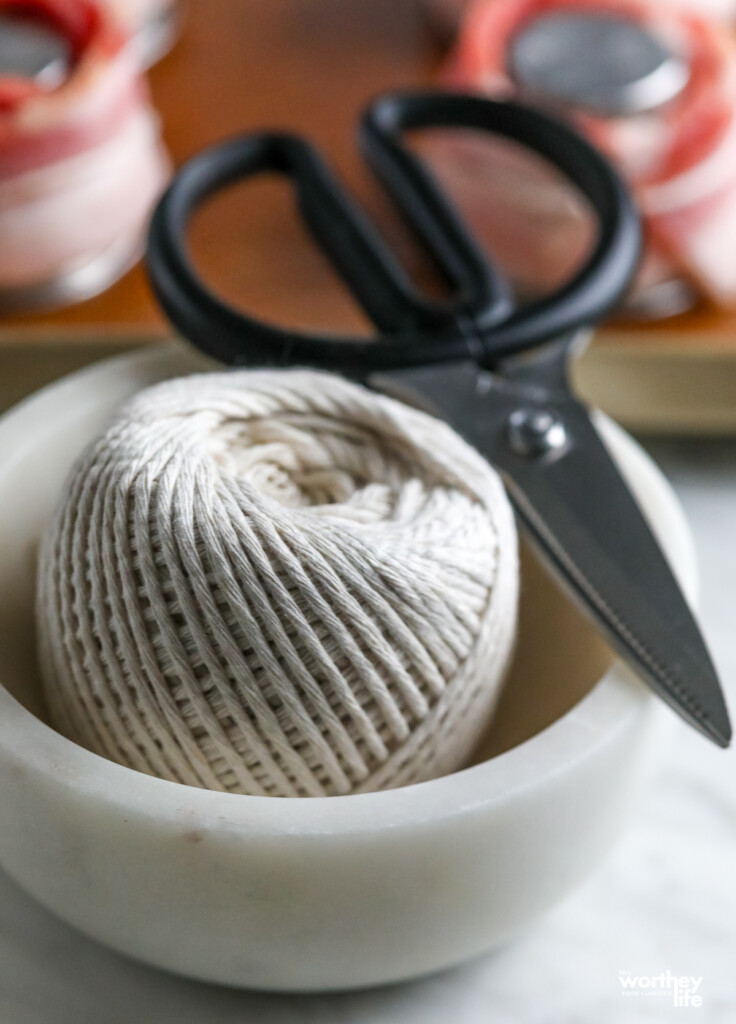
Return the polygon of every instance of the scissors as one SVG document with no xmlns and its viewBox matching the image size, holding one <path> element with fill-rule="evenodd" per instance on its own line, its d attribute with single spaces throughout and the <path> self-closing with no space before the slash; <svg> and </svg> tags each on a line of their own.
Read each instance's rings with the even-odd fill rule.
<svg viewBox="0 0 736 1024">
<path fill-rule="evenodd" d="M 435 301 L 417 291 L 397 258 L 312 145 L 294 134 L 265 132 L 242 135 L 203 151 L 183 166 L 158 204 L 150 231 L 146 265 L 157 297 L 176 328 L 206 354 L 230 366 L 309 366 L 338 372 L 425 409 L 446 420 L 501 473 L 520 523 L 558 580 L 588 614 L 617 653 L 690 724 L 723 748 L 730 744 L 731 727 L 720 684 L 701 633 L 657 541 L 583 405 L 572 392 L 568 379 L 569 360 L 582 339 L 621 299 L 638 264 L 641 238 L 639 219 L 625 188 L 605 159 L 570 127 L 532 107 L 454 93 L 408 92 L 381 96 L 366 109 L 360 124 L 361 147 L 366 160 L 449 284 L 451 297 Z M 403 141 L 409 131 L 437 128 L 472 129 L 513 140 L 554 164 L 587 198 L 598 220 L 597 240 L 584 267 L 559 292 L 516 309 L 508 283 L 483 253 L 421 159 Z M 213 192 L 235 181 L 273 172 L 292 180 L 300 211 L 312 235 L 378 330 L 375 339 L 306 333 L 261 322 L 222 301 L 197 275 L 187 249 L 187 229 L 191 212 Z"/>
</svg>

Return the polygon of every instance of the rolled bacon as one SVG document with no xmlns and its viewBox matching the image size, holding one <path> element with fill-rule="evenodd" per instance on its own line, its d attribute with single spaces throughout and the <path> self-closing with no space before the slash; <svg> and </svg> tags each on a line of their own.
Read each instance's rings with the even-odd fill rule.
<svg viewBox="0 0 736 1024">
<path fill-rule="evenodd" d="M 605 119 L 579 110 L 569 112 L 579 127 L 614 161 L 631 185 L 644 217 L 649 252 L 639 285 L 650 287 L 680 275 L 711 300 L 722 306 L 736 306 L 736 49 L 732 36 L 709 21 L 656 0 L 479 0 L 469 8 L 444 77 L 455 86 L 479 90 L 493 96 L 515 96 L 518 91 L 507 70 L 509 49 L 514 36 L 534 17 L 566 10 L 613 14 L 635 20 L 688 60 L 690 77 L 683 91 L 666 105 L 648 113 Z M 526 201 L 539 204 L 544 193 L 546 206 L 567 207 L 568 215 L 559 231 L 566 240 L 565 256 L 535 269 L 535 283 L 544 288 L 559 272 L 559 265 L 573 262 L 584 243 L 586 219 L 573 201 L 559 199 L 559 185 L 520 173 L 509 177 L 509 204 L 516 207 L 533 227 L 534 220 Z M 437 152 L 440 172 L 465 194 L 466 207 L 474 207 L 490 238 L 495 234 L 493 203 L 484 204 L 483 191 L 487 187 L 498 193 L 497 167 L 487 161 L 484 175 L 478 143 L 469 142 Z"/>
<path fill-rule="evenodd" d="M 50 91 L 34 80 L 0 75 L 0 304 L 12 303 L 13 293 L 34 293 L 42 303 L 45 291 L 53 292 L 58 282 L 113 250 L 120 254 L 119 268 L 140 249 L 142 233 L 150 211 L 165 182 L 169 164 L 160 140 L 157 116 L 152 110 L 125 33 L 93 0 L 0 0 L 0 12 L 40 19 L 68 39 L 72 56 L 70 70 L 63 83 Z"/>
</svg>

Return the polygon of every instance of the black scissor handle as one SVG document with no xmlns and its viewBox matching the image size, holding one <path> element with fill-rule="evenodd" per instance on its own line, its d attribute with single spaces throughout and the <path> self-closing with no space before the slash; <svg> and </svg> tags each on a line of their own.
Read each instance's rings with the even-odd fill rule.
<svg viewBox="0 0 736 1024">
<path fill-rule="evenodd" d="M 460 309 L 470 316 L 488 308 L 488 317 L 499 320 L 510 312 L 511 304 L 502 278 L 494 273 L 460 222 L 448 211 L 441 221 L 430 223 L 431 215 L 424 212 L 421 227 L 406 215 L 455 291 L 451 303 L 434 302 L 419 295 L 398 260 L 313 147 L 295 134 L 256 133 L 236 138 L 203 151 L 183 165 L 159 203 L 150 228 L 147 261 L 149 273 L 160 302 L 177 329 L 208 354 L 225 363 L 285 364 L 289 362 L 316 363 L 355 372 L 371 364 L 381 342 L 333 337 L 328 340 L 257 321 L 226 304 L 209 290 L 192 266 L 185 245 L 190 214 L 213 193 L 231 183 L 265 173 L 276 173 L 292 179 L 299 209 L 311 233 L 384 338 L 401 339 L 399 365 L 424 361 L 427 336 L 443 338 L 455 357 L 468 354 L 455 326 Z"/>
<path fill-rule="evenodd" d="M 312 145 L 295 135 L 282 133 L 255 133 L 232 139 L 200 152 L 179 170 L 157 206 L 150 226 L 147 256 L 148 271 L 161 304 L 176 327 L 206 353 L 227 364 L 278 364 L 290 362 L 295 348 L 300 362 L 322 361 L 323 340 L 255 320 L 223 302 L 207 287 L 191 265 L 186 243 L 189 220 L 194 210 L 218 189 L 263 173 L 276 173 L 293 180 L 300 212 L 319 244 L 351 287 L 380 331 L 423 329 L 422 310 L 414 304 L 403 270 L 362 213 L 340 185 Z M 337 350 L 349 357 L 348 348 Z"/>
<path fill-rule="evenodd" d="M 469 357 L 488 364 L 600 319 L 619 301 L 637 264 L 640 245 L 639 221 L 627 192 L 608 163 L 572 129 L 538 111 L 517 104 L 455 94 L 424 92 L 384 96 L 370 106 L 362 121 L 362 140 L 366 157 L 457 293 L 450 302 L 432 302 L 418 296 L 396 258 L 310 145 L 295 136 L 267 134 L 246 135 L 199 153 L 179 171 L 155 211 L 150 231 L 147 264 L 154 288 L 166 312 L 181 332 L 210 355 L 229 364 L 309 364 L 356 374 Z M 504 280 L 492 269 L 422 163 L 402 144 L 403 131 L 437 127 L 471 128 L 511 138 L 554 162 L 587 196 L 601 224 L 596 248 L 580 273 L 560 293 L 513 313 Z M 275 171 L 293 178 L 301 211 L 313 235 L 382 333 L 376 340 L 308 334 L 260 322 L 226 304 L 207 288 L 191 265 L 186 246 L 187 223 L 194 208 L 219 187 L 264 171 Z"/>
<path fill-rule="evenodd" d="M 424 212 L 446 206 L 446 201 L 422 163 L 401 142 L 405 131 L 433 128 L 459 128 L 483 130 L 511 139 L 550 161 L 587 198 L 598 221 L 598 235 L 593 252 L 575 277 L 556 293 L 514 312 L 500 324 L 484 320 L 482 311 L 474 320 L 484 351 L 482 361 L 487 365 L 582 327 L 594 325 L 611 312 L 625 292 L 638 265 L 641 248 L 641 223 L 628 191 L 608 161 L 572 128 L 536 109 L 512 102 L 495 102 L 480 97 L 446 93 L 407 93 L 382 96 L 367 109 L 361 127 L 365 155 L 400 207 L 421 224 Z"/>
</svg>

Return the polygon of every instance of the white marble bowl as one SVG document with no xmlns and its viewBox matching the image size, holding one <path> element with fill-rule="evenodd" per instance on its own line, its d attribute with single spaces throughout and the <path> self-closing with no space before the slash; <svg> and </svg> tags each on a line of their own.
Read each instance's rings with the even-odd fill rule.
<svg viewBox="0 0 736 1024">
<path fill-rule="evenodd" d="M 0 420 L 0 682 L 0 864 L 44 905 L 91 936 L 142 961 L 200 979 L 275 990 L 338 989 L 392 981 L 443 968 L 498 945 L 531 923 L 583 878 L 608 850 L 627 818 L 672 715 L 616 662 L 529 557 L 524 562 L 521 636 L 516 662 L 493 727 L 472 767 L 435 781 L 379 794 L 300 800 L 217 794 L 152 778 L 112 763 L 65 739 L 46 724 L 34 654 L 33 597 L 37 544 L 69 466 L 83 445 L 98 433 L 118 404 L 142 385 L 202 366 L 198 358 L 172 345 L 111 360 L 43 390 Z M 679 506 L 661 475 L 637 446 L 609 422 L 601 426 L 692 594 L 694 571 L 692 546 Z"/>
</svg>

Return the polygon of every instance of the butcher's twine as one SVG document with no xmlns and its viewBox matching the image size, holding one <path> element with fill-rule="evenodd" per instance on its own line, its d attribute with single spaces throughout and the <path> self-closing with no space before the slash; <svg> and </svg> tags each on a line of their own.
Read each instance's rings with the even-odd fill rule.
<svg viewBox="0 0 736 1024">
<path fill-rule="evenodd" d="M 492 714 L 515 634 L 518 581 L 516 538 L 512 514 L 498 475 L 443 422 L 334 376 L 310 371 L 241 371 L 193 376 L 161 383 L 138 394 L 74 467 L 43 546 L 37 595 L 40 656 L 50 714 L 60 731 L 93 751 L 140 771 L 200 787 L 258 795 L 319 796 L 360 792 L 416 783 L 456 769 L 465 762 Z"/>
</svg>

